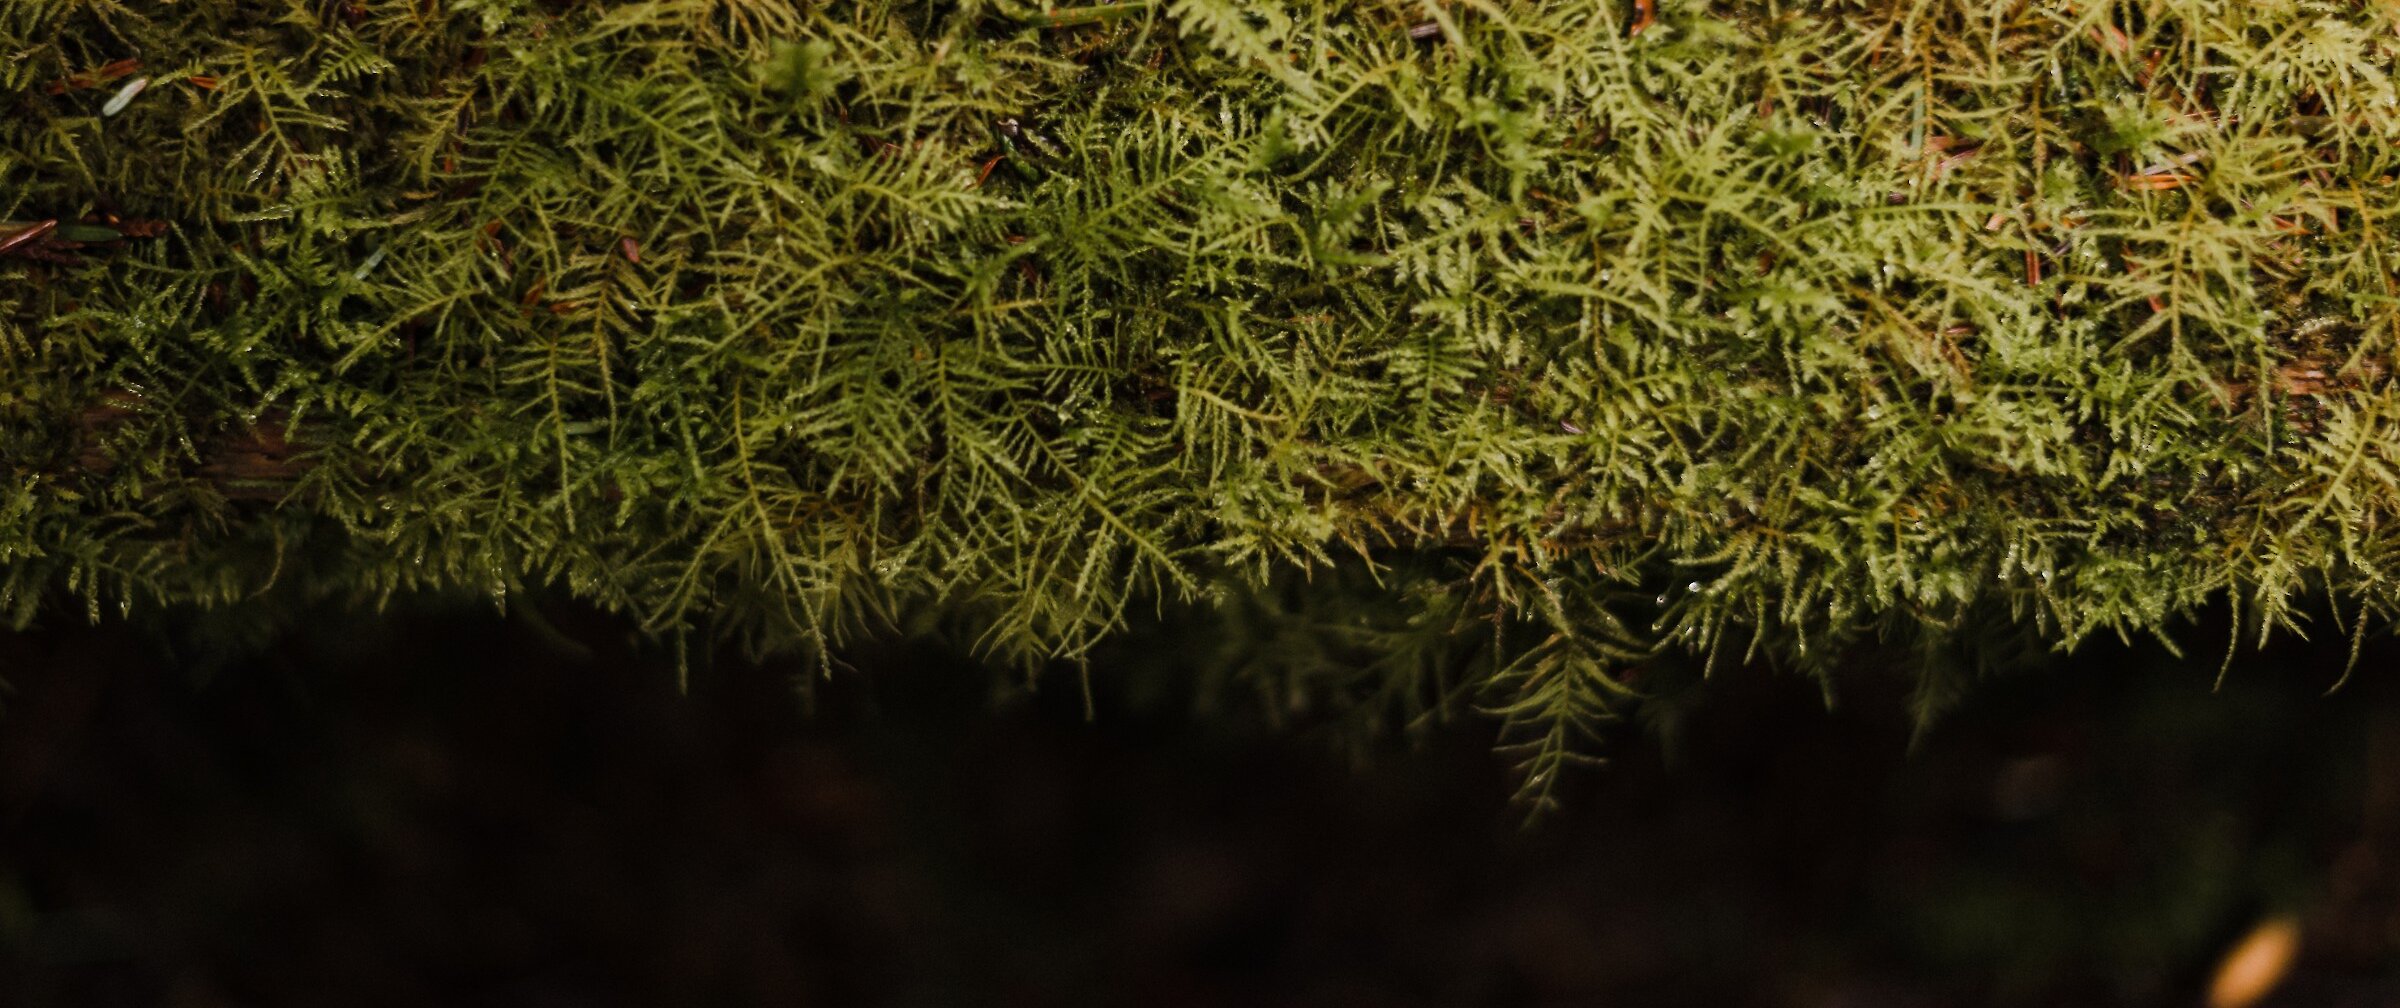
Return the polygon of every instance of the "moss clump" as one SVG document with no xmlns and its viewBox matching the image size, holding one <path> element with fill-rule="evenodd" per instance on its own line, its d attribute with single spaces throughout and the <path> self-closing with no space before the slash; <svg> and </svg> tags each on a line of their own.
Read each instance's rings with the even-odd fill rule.
<svg viewBox="0 0 2400 1008">
<path fill-rule="evenodd" d="M 1997 627 L 2063 646 L 2097 632 L 2152 633 L 2229 596 L 2255 629 L 2289 624 L 2312 593 L 2363 625 L 2389 616 L 2400 472 L 2394 461 L 2400 8 L 2299 2 L 1559 4 L 1179 0 L 1041 11 L 1012 3 L 750 0 L 182 3 L 138 12 L 91 0 L 19 0 L 0 12 L 0 241 L 0 595 L 19 624 L 56 605 L 230 604 L 268 588 L 373 600 L 401 590 L 560 588 L 663 629 L 705 627 L 763 647 L 818 646 L 881 623 L 935 621 L 1023 662 L 1084 655 L 1140 606 L 1224 599 L 1348 556 L 1391 566 L 1416 628 L 1362 648 L 1403 664 L 1468 631 L 1495 640 L 1468 681 L 1530 733 L 1539 774 L 1624 686 L 1614 672 L 1664 649 L 1816 661 L 1874 635 L 1940 648 Z"/>
</svg>

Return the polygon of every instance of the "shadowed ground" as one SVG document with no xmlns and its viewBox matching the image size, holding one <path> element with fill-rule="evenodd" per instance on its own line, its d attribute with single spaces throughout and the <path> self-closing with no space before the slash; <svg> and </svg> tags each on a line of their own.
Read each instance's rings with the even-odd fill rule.
<svg viewBox="0 0 2400 1008">
<path fill-rule="evenodd" d="M 1071 685 L 994 701 L 954 655 L 900 647 L 862 651 L 805 713 L 787 667 L 703 666 L 678 699 L 673 664 L 603 619 L 560 609 L 537 626 L 458 611 L 323 623 L 201 678 L 192 634 L 174 665 L 150 635 L 69 627 L 0 639 L 13 694 L 0 734 L 0 975 L 14 1005 L 910 1005 L 2191 1004 L 2226 943 L 2267 913 L 2296 911 L 2306 927 L 2302 964 L 2272 1005 L 2391 1004 L 2400 908 L 2400 699 L 2386 680 L 2394 650 L 2371 647 L 2355 681 L 2325 700 L 2344 648 L 2289 646 L 2243 662 L 2213 695 L 2214 660 L 2178 663 L 2152 651 L 2099 651 L 1986 689 L 1911 752 L 1900 696 L 1870 685 L 1828 713 L 1812 683 L 1759 670 L 1723 671 L 1702 702 L 1617 733 L 1612 766 L 1575 782 L 1563 813 L 1527 831 L 1505 803 L 1512 782 L 1478 722 L 1353 768 L 1302 732 L 1125 703 L 1100 670 L 1096 723 Z"/>
</svg>

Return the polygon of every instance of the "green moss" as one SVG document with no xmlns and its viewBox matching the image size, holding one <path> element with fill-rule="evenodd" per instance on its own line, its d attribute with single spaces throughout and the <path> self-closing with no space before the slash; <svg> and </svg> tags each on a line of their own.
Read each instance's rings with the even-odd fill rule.
<svg viewBox="0 0 2400 1008">
<path fill-rule="evenodd" d="M 1141 607 L 1224 601 L 1345 556 L 1417 572 L 1388 598 L 1494 639 L 1468 681 L 1527 733 L 1538 777 L 1627 692 L 1616 673 L 1657 653 L 1764 655 L 1824 671 L 1851 640 L 1898 637 L 1936 654 L 1999 627 L 2063 647 L 2096 633 L 2153 634 L 2228 596 L 2262 632 L 2315 592 L 2361 629 L 2390 616 L 2398 469 L 2392 455 L 2400 24 L 2389 6 L 2151 0 L 2093 5 L 1668 3 L 1637 33 L 1629 11 L 1570 4 L 1174 3 L 1043 12 L 1022 5 L 754 0 L 264 4 L 195 0 L 138 13 L 96 0 L 25 0 L 0 11 L 0 217 L 116 228 L 126 237 L 76 247 L 50 235 L 0 257 L 0 595 L 19 624 L 60 606 L 233 605 L 270 587 L 371 601 L 398 591 L 563 589 L 666 630 L 701 628 L 764 648 L 811 647 L 905 619 L 939 620 L 1003 659 L 1082 657 Z M 113 117 L 101 109 L 132 75 L 151 83 Z M 1394 648 L 1430 647 L 1446 635 L 1394 631 Z"/>
</svg>

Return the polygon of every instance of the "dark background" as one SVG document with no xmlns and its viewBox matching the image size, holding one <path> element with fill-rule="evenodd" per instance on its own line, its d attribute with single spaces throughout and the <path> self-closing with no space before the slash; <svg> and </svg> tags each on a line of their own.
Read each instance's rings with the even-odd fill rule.
<svg viewBox="0 0 2400 1008">
<path fill-rule="evenodd" d="M 924 643 L 863 646 L 806 700 L 794 684 L 816 667 L 702 658 L 681 695 L 674 657 L 607 619 L 552 602 L 503 620 L 490 609 L 418 604 L 384 617 L 330 614 L 241 647 L 193 631 L 66 623 L 0 639 L 8 702 L 0 721 L 0 992 L 5 1005 L 1811 1005 L 2193 1005 L 2228 944 L 2269 914 L 2299 915 L 2304 955 L 2271 1005 L 2400 1004 L 2400 706 L 2392 646 L 2372 641 L 2352 682 L 2330 697 L 2348 642 L 2289 640 L 2239 659 L 2214 691 L 2222 627 L 2187 634 L 2205 657 L 2107 644 L 1983 686 L 1912 748 L 1904 677 L 1869 660 L 1830 712 L 1814 682 L 1762 669 L 1727 669 L 1673 711 L 1623 723 L 1605 746 L 1611 764 L 1572 779 L 1561 811 L 1528 826 L 1488 724 L 1470 718 L 1353 761 L 1303 723 L 1271 727 L 1242 709 L 1127 700 L 1112 678 L 1141 668 L 1095 668 L 1096 720 L 1070 678 L 1010 691 L 963 656 Z"/>
</svg>

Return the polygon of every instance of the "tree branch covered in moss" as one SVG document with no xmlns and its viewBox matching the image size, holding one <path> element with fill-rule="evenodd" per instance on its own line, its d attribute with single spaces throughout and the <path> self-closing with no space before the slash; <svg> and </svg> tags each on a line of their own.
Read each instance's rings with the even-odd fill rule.
<svg viewBox="0 0 2400 1008">
<path fill-rule="evenodd" d="M 2394 612 L 2395 469 L 2400 10 L 2386 4 L 2157 0 L 2099 3 L 1578 4 L 1179 0 L 1046 9 L 1018 3 L 764 0 L 301 2 L 18 0 L 0 20 L 0 240 L 57 222 L 0 255 L 0 596 L 17 624 L 56 609 L 235 604 L 276 584 L 369 602 L 403 590 L 560 588 L 666 631 L 697 627 L 763 648 L 816 647 L 902 621 L 936 622 L 1013 662 L 1076 659 L 1148 607 L 1256 605 L 1265 586 L 1341 563 L 1419 573 L 1360 587 L 1418 628 L 1349 647 L 1372 669 L 1455 656 L 1475 702 L 1510 719 L 1539 782 L 1638 686 L 1621 674 L 1660 653 L 1766 657 L 1825 670 L 1850 641 L 1900 638 L 1936 651 L 2001 626 L 2064 647 L 2096 633 L 2162 634 L 2197 608 L 2230 597 L 2256 631 L 2298 626 L 2301 600 L 2323 596 L 2357 633 Z"/>
</svg>

